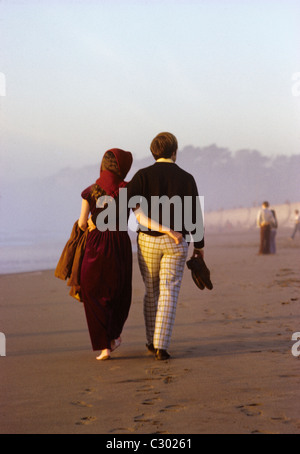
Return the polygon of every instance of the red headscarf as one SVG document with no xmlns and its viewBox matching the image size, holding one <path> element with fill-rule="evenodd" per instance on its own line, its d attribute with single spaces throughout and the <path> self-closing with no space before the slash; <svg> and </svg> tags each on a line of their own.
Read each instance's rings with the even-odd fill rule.
<svg viewBox="0 0 300 454">
<path fill-rule="evenodd" d="M 108 151 L 113 153 L 116 159 L 118 166 L 119 171 L 119 175 L 109 170 L 102 170 L 102 163 L 100 169 L 100 177 L 97 179 L 96 184 L 106 191 L 106 195 L 113 195 L 120 187 L 124 187 L 128 184 L 124 180 L 130 169 L 132 164 L 133 159 L 131 152 L 125 151 L 121 149 L 110 149 L 112 150 L 107 150 L 103 157 L 103 162 L 105 155 Z"/>
</svg>

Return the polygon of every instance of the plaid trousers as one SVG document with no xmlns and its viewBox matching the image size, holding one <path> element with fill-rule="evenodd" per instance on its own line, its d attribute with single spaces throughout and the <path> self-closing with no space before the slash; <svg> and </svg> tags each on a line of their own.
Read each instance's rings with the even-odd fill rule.
<svg viewBox="0 0 300 454">
<path fill-rule="evenodd" d="M 138 236 L 138 258 L 141 274 L 145 285 L 144 306 L 144 314 L 146 329 L 146 335 L 148 344 L 152 343 L 156 349 L 162 349 L 166 350 L 169 346 L 175 319 L 177 303 L 180 288 L 186 259 L 188 250 L 188 245 L 185 240 L 178 245 L 167 235 L 155 237 L 140 232 Z"/>
</svg>

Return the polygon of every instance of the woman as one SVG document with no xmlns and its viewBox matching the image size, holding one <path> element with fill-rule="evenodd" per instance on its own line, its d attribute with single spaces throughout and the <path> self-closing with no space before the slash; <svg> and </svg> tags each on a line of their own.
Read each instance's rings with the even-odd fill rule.
<svg viewBox="0 0 300 454">
<path fill-rule="evenodd" d="M 272 254 L 276 254 L 276 237 L 278 225 L 277 218 L 275 210 L 272 209 L 271 211 L 273 215 L 274 219 L 274 222 L 271 223 L 270 240 L 270 253 Z"/>
<path fill-rule="evenodd" d="M 90 230 L 87 237 L 86 247 L 81 269 L 80 283 L 82 299 L 84 304 L 87 322 L 93 350 L 101 350 L 97 360 L 106 360 L 110 358 L 111 352 L 121 344 L 121 333 L 130 309 L 132 289 L 131 285 L 132 279 L 132 253 L 131 242 L 127 231 L 111 230 L 101 231 L 95 228 Z M 104 154 L 100 171 L 100 177 L 97 181 L 82 192 L 82 204 L 81 213 L 78 224 L 82 230 L 86 230 L 90 213 L 95 216 L 101 210 L 96 205 L 98 198 L 107 195 L 117 200 L 120 188 L 124 188 L 127 184 L 124 180 L 132 165 L 132 153 L 119 149 L 111 149 Z"/>
<path fill-rule="evenodd" d="M 118 201 L 119 190 L 127 185 L 124 179 L 129 171 L 132 164 L 132 153 L 117 149 L 107 150 L 104 155 L 101 166 L 100 177 L 97 181 L 82 192 L 82 207 L 78 225 L 83 230 L 89 229 L 83 261 L 81 267 L 80 285 L 82 302 L 83 300 L 93 350 L 101 350 L 97 360 L 106 360 L 110 358 L 111 354 L 121 343 L 121 333 L 129 312 L 131 303 L 132 257 L 131 242 L 127 231 L 118 230 L 118 217 L 116 221 L 117 230 L 98 230 L 95 225 L 97 216 L 103 209 L 97 207 L 97 200 L 106 195 Z M 139 208 L 134 212 L 140 224 L 168 235 L 178 244 L 182 242 L 182 234 L 174 231 L 151 220 Z M 128 221 L 129 211 L 126 205 L 126 213 Z M 116 214 L 123 211 L 117 209 Z"/>
</svg>

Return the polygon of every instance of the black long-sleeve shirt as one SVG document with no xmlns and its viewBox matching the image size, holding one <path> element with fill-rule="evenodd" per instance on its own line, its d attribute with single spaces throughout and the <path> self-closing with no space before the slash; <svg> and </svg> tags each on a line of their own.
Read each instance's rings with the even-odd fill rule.
<svg viewBox="0 0 300 454">
<path fill-rule="evenodd" d="M 137 203 L 140 203 L 142 209 L 148 217 L 163 225 L 183 234 L 187 241 L 193 240 L 195 248 L 204 248 L 204 234 L 203 219 L 198 192 L 197 186 L 193 176 L 179 167 L 177 164 L 169 162 L 156 162 L 156 163 L 137 172 L 127 187 L 128 202 L 132 204 L 131 208 L 135 207 Z M 157 236 L 162 235 L 161 233 L 147 229 L 144 227 L 140 226 L 139 230 L 150 235 Z"/>
</svg>

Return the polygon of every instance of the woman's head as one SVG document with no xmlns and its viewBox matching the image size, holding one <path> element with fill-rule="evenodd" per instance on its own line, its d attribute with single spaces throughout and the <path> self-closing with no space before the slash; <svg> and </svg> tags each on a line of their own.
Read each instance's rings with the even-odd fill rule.
<svg viewBox="0 0 300 454">
<path fill-rule="evenodd" d="M 121 173 L 118 162 L 114 154 L 110 149 L 109 151 L 108 151 L 104 154 L 101 165 L 101 171 L 106 170 L 111 172 L 121 177 Z"/>
<path fill-rule="evenodd" d="M 155 160 L 162 158 L 170 158 L 176 154 L 178 147 L 178 143 L 176 137 L 172 134 L 168 132 L 162 132 L 155 137 L 150 145 L 150 149 Z"/>
<path fill-rule="evenodd" d="M 106 151 L 103 157 L 101 165 L 101 171 L 105 170 L 111 172 L 116 175 L 123 179 L 125 178 L 131 167 L 133 159 L 130 152 L 119 149 L 113 149 Z"/>
</svg>

